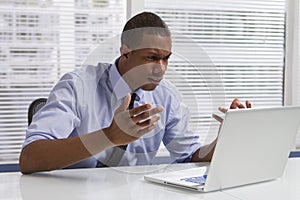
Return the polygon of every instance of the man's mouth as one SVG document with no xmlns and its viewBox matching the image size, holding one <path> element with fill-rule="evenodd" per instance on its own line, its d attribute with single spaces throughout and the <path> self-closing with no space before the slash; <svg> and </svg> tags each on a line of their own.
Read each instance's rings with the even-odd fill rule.
<svg viewBox="0 0 300 200">
<path fill-rule="evenodd" d="M 149 81 L 155 83 L 159 83 L 162 79 L 162 77 L 158 77 L 160 78 L 148 78 Z"/>
</svg>

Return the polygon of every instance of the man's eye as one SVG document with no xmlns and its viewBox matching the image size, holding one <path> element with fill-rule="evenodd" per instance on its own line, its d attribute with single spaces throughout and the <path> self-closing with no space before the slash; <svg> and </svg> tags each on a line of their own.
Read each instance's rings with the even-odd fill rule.
<svg viewBox="0 0 300 200">
<path fill-rule="evenodd" d="M 164 61 L 168 61 L 170 56 L 167 56 L 163 58 Z"/>
<path fill-rule="evenodd" d="M 155 61 L 160 59 L 156 56 L 147 56 L 147 59 L 150 60 Z"/>
</svg>

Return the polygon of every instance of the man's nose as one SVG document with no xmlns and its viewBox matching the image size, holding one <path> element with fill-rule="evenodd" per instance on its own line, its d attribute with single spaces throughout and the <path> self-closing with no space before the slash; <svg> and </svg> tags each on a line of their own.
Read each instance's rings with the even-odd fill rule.
<svg viewBox="0 0 300 200">
<path fill-rule="evenodd" d="M 154 66 L 153 73 L 157 74 L 164 73 L 166 70 L 167 65 L 161 58 Z"/>
</svg>

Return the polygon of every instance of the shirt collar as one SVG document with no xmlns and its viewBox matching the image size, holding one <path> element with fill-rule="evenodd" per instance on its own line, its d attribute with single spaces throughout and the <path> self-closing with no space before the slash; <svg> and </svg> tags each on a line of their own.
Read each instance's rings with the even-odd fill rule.
<svg viewBox="0 0 300 200">
<path fill-rule="evenodd" d="M 136 99 L 136 101 L 138 101 L 142 98 L 143 99 L 145 91 L 139 88 L 140 89 L 138 89 L 134 92 L 137 94 Z"/>
<path fill-rule="evenodd" d="M 131 89 L 122 77 L 118 71 L 117 67 L 116 66 L 116 62 L 118 62 L 118 58 L 116 61 L 112 66 L 109 72 L 109 77 L 111 84 L 113 92 L 116 95 L 117 99 L 121 99 L 126 96 L 127 93 L 131 93 Z"/>
</svg>

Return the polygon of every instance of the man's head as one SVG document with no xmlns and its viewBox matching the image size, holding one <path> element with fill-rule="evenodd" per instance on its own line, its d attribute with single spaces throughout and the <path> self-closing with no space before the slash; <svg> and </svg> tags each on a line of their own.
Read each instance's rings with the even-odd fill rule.
<svg viewBox="0 0 300 200">
<path fill-rule="evenodd" d="M 171 54 L 171 34 L 169 28 L 159 16 L 149 12 L 143 12 L 131 18 L 124 27 L 121 38 L 121 59 L 119 65 L 119 71 L 123 77 L 128 83 L 132 90 L 139 88 L 146 90 L 153 90 L 159 83 L 163 77 L 168 64 L 168 59 Z"/>
<path fill-rule="evenodd" d="M 129 49 L 133 50 L 140 47 L 144 34 L 171 37 L 171 34 L 169 29 L 165 22 L 157 15 L 153 13 L 149 12 L 143 12 L 141 13 L 136 15 L 130 19 L 128 21 L 125 25 L 122 32 L 121 39 L 121 46 L 126 45 Z"/>
</svg>

